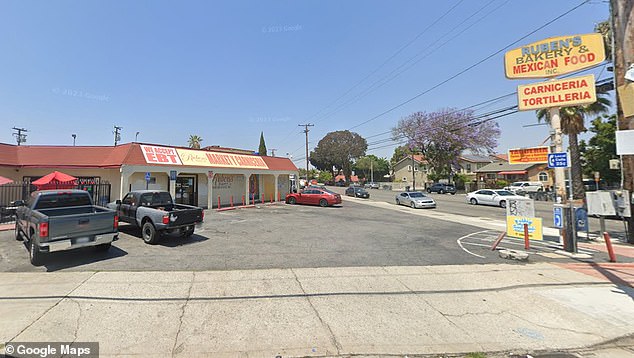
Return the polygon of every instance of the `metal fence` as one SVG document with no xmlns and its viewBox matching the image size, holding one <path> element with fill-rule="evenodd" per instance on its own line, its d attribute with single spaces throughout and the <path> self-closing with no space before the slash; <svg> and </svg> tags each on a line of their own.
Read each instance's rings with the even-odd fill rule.
<svg viewBox="0 0 634 358">
<path fill-rule="evenodd" d="M 31 193 L 37 190 L 37 187 L 29 182 L 22 182 L 20 183 L 11 183 L 0 186 L 0 223 L 7 223 L 15 221 L 15 209 L 12 205 L 13 202 L 19 200 L 27 200 Z M 96 205 L 104 206 L 110 202 L 111 188 L 111 184 L 103 181 L 98 183 L 87 183 L 85 182 L 75 185 L 75 189 L 85 190 L 91 194 L 93 201 Z"/>
</svg>

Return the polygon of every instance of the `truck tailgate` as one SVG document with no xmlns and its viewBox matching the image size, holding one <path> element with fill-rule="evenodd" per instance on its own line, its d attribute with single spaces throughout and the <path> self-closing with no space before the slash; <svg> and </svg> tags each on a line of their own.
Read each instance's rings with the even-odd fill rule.
<svg viewBox="0 0 634 358">
<path fill-rule="evenodd" d="M 97 209 L 96 212 L 54 216 L 49 216 L 49 240 L 53 240 L 65 238 L 90 237 L 99 234 L 113 232 L 115 212 L 107 210 L 101 210 Z"/>
<path fill-rule="evenodd" d="M 170 221 L 169 226 L 179 226 L 197 223 L 198 222 L 202 222 L 202 209 L 179 209 L 170 212 Z"/>
</svg>

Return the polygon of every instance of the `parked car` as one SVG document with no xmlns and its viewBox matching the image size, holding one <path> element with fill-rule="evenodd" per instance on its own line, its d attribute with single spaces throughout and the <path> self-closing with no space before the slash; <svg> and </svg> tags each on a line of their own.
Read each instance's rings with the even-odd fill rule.
<svg viewBox="0 0 634 358">
<path fill-rule="evenodd" d="M 351 186 L 346 189 L 345 194 L 349 196 L 352 196 L 362 198 L 369 198 L 370 195 L 368 191 L 363 188 L 355 186 Z"/>
<path fill-rule="evenodd" d="M 526 193 L 538 192 L 539 191 L 544 191 L 543 183 L 539 182 L 520 181 L 514 182 L 509 186 L 503 188 L 503 189 L 511 192 L 518 195 L 522 195 Z"/>
<path fill-rule="evenodd" d="M 306 189 L 297 193 L 293 193 L 287 194 L 286 199 L 285 198 L 287 204 L 299 204 L 318 205 L 324 207 L 342 203 L 340 195 L 329 190 L 325 189 L 315 188 L 311 187 L 307 187 Z"/>
<path fill-rule="evenodd" d="M 99 249 L 105 251 L 111 247 L 111 243 L 118 239 L 118 219 L 115 211 L 105 208 L 93 205 L 92 198 L 88 192 L 81 190 L 45 190 L 33 192 L 27 202 L 19 200 L 13 203 L 17 208 L 16 213 L 15 236 L 16 240 L 26 240 L 28 245 L 30 262 L 34 265 L 39 265 L 46 254 L 52 252 L 61 251 L 90 246 L 95 246 Z"/>
<path fill-rule="evenodd" d="M 513 199 L 524 199 L 524 197 L 515 194 L 507 190 L 493 189 L 483 189 L 477 191 L 471 192 L 466 195 L 467 202 L 473 205 L 491 205 L 500 207 L 505 208 L 508 200 Z"/>
<path fill-rule="evenodd" d="M 413 208 L 436 208 L 436 202 L 432 198 L 421 192 L 415 191 L 417 192 L 404 192 L 397 195 L 395 199 L 397 205 L 405 205 L 409 206 Z"/>
<path fill-rule="evenodd" d="M 379 184 L 375 182 L 369 182 L 364 185 L 365 188 L 374 189 L 379 189 Z"/>
<path fill-rule="evenodd" d="M 435 183 L 426 189 L 428 193 L 433 193 L 431 192 L 442 194 L 446 193 L 450 193 L 451 195 L 455 195 L 456 193 L 456 189 L 454 185 L 450 184 L 439 183 Z"/>
<path fill-rule="evenodd" d="M 151 190 L 140 190 L 130 192 L 124 196 L 123 200 L 118 200 L 113 203 L 108 204 L 108 207 L 116 210 L 121 221 L 127 222 L 140 228 L 143 240 L 146 244 L 156 244 L 160 239 L 163 234 L 173 234 L 178 233 L 185 237 L 193 235 L 196 226 L 200 226 L 204 218 L 204 213 L 202 208 L 193 206 L 174 203 L 169 192 L 165 191 Z"/>
</svg>

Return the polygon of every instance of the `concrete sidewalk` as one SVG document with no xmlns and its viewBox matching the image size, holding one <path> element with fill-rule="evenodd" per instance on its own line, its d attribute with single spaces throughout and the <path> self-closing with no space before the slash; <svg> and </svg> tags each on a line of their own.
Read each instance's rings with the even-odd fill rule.
<svg viewBox="0 0 634 358">
<path fill-rule="evenodd" d="M 225 357 L 326 356 L 408 354 L 462 354 L 470 352 L 504 352 L 529 353 L 558 350 L 578 350 L 634 333 L 634 288 L 613 285 L 608 276 L 594 276 L 551 264 L 495 265 L 296 269 L 198 272 L 102 272 L 0 273 L 0 341 L 99 341 L 101 357 L 112 356 L 192 357 L 201 356 Z M 629 354 L 625 348 L 603 347 L 610 354 Z"/>
</svg>

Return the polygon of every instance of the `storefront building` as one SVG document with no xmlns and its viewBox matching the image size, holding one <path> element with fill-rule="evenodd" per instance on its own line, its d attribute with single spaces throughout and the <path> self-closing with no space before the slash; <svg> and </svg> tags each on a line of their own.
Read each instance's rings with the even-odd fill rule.
<svg viewBox="0 0 634 358">
<path fill-rule="evenodd" d="M 123 145 L 102 147 L 92 146 L 18 146 L 0 143 L 0 175 L 17 182 L 32 181 L 55 170 L 63 172 L 84 181 L 111 184 L 109 202 L 121 198 L 129 191 L 143 189 L 169 190 L 176 202 L 208 208 L 231 205 L 236 205 L 283 200 L 290 191 L 289 175 L 297 175 L 297 168 L 288 158 L 260 156 L 216 147 L 205 150 L 137 143 L 128 143 Z"/>
</svg>

